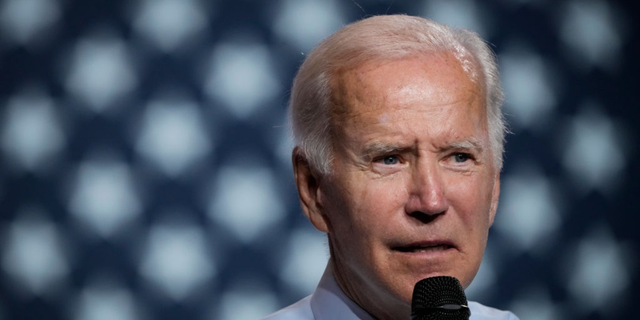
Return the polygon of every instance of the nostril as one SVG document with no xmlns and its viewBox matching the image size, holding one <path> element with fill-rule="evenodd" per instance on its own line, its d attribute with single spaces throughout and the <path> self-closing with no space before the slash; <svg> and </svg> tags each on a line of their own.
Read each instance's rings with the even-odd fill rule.
<svg viewBox="0 0 640 320">
<path fill-rule="evenodd" d="M 420 211 L 414 211 L 410 213 L 409 214 L 409 215 L 419 220 L 420 222 L 425 223 L 430 223 L 442 214 L 445 212 L 435 213 L 427 213 Z"/>
</svg>

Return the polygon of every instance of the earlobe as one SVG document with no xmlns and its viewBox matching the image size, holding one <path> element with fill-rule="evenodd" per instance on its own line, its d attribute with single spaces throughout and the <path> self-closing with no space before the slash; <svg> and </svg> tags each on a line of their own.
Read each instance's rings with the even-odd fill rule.
<svg viewBox="0 0 640 320">
<path fill-rule="evenodd" d="M 490 225 L 494 225 L 493 224 L 497 210 L 499 200 L 500 188 L 500 175 L 499 171 L 496 175 L 496 182 L 495 180 L 492 196 L 491 206 L 490 217 Z"/>
<path fill-rule="evenodd" d="M 320 184 L 320 175 L 314 172 L 306 158 L 298 147 L 293 149 L 292 157 L 292 161 L 294 173 L 294 177 L 302 209 L 305 215 L 318 230 L 327 233 L 329 232 L 327 217 L 323 214 L 322 195 Z"/>
</svg>

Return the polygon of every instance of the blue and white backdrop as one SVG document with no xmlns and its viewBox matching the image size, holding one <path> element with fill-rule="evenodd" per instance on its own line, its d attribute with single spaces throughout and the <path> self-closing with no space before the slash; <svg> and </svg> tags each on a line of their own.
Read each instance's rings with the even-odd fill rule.
<svg viewBox="0 0 640 320">
<path fill-rule="evenodd" d="M 318 41 L 349 22 L 374 14 L 404 12 L 475 30 L 493 44 L 498 55 L 507 97 L 505 109 L 513 133 L 508 138 L 500 208 L 481 270 L 467 293 L 470 298 L 518 313 L 524 319 L 629 319 L 637 317 L 638 289 L 639 174 L 638 157 L 638 15 L 621 1 L 469 0 L 400 1 L 380 0 L 337 1 L 289 0 L 259 1 L 137 0 L 132 1 L 0 0 L 0 319 L 142 320 L 147 319 L 256 319 L 311 293 L 329 257 L 325 239 L 301 215 L 289 163 L 291 145 L 286 130 L 285 109 L 292 77 L 305 56 Z"/>
</svg>

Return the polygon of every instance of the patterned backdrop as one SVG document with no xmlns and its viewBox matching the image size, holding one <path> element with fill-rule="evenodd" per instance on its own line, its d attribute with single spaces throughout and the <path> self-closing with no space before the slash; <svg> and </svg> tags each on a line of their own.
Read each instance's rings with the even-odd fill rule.
<svg viewBox="0 0 640 320">
<path fill-rule="evenodd" d="M 637 319 L 639 221 L 638 108 L 638 15 L 624 2 L 527 0 L 341 1 L 286 0 L 260 1 L 137 0 L 131 1 L 5 0 L 0 5 L 0 319 L 140 320 L 145 319 L 256 319 L 312 293 L 329 255 L 323 234 L 313 229 L 300 211 L 292 175 L 285 110 L 291 81 L 303 58 L 317 42 L 345 24 L 373 14 L 408 13 L 475 30 L 493 45 L 498 55 L 507 100 L 505 110 L 513 134 L 508 136 L 500 206 L 482 267 L 466 295 L 485 304 L 510 309 L 524 319 Z"/>
</svg>

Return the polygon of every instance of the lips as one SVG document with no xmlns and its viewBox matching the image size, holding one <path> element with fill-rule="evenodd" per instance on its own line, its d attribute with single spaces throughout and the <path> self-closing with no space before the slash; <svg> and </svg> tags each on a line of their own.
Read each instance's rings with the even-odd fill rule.
<svg viewBox="0 0 640 320">
<path fill-rule="evenodd" d="M 450 242 L 446 241 L 430 241 L 428 242 L 415 242 L 407 244 L 392 247 L 393 250 L 406 253 L 433 252 L 443 251 L 448 250 L 454 248 L 454 247 Z"/>
</svg>

